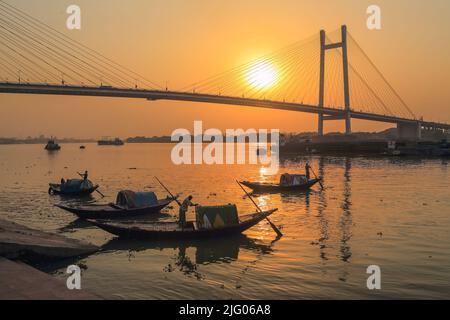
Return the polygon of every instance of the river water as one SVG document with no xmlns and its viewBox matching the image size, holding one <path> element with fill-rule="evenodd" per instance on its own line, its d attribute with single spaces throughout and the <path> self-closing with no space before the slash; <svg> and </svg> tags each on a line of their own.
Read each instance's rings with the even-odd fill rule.
<svg viewBox="0 0 450 320">
<path fill-rule="evenodd" d="M 289 299 L 431 298 L 450 299 L 450 172 L 448 163 L 442 159 L 431 159 L 340 157 L 289 157 L 281 159 L 281 172 L 302 172 L 307 159 L 316 172 L 324 177 L 325 190 L 316 185 L 310 192 L 293 194 L 268 194 L 254 197 L 262 208 L 279 208 L 270 220 L 282 228 L 284 235 L 280 240 L 265 221 L 238 237 L 185 242 L 175 241 L 122 241 L 53 206 L 69 200 L 47 194 L 48 183 L 76 176 L 76 171 L 89 170 L 91 180 L 99 184 L 106 198 L 102 200 L 97 194 L 91 199 L 69 201 L 114 201 L 117 192 L 122 189 L 155 191 L 160 198 L 167 195 L 152 177 L 157 176 L 175 193 L 193 194 L 194 201 L 205 205 L 236 203 L 241 214 L 255 212 L 253 205 L 244 195 L 234 179 L 266 181 L 274 178 L 263 176 L 263 171 L 259 165 L 218 165 L 174 166 L 170 160 L 171 144 L 129 144 L 122 147 L 89 145 L 82 151 L 77 144 L 67 144 L 57 153 L 48 153 L 39 145 L 20 145 L 0 146 L 0 216 L 36 228 L 87 241 L 102 246 L 103 250 L 77 262 L 84 264 L 81 287 L 104 298 L 119 299 Z M 368 290 L 366 269 L 370 264 L 381 267 L 381 290 Z M 178 212 L 174 206 L 165 210 L 161 219 L 170 220 Z M 50 271 L 55 277 L 66 278 L 65 265 Z M 187 218 L 194 218 L 191 211 Z"/>
</svg>

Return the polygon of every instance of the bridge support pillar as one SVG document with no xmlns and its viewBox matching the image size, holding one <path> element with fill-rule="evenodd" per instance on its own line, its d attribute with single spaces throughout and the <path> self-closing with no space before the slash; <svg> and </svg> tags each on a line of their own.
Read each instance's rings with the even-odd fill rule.
<svg viewBox="0 0 450 320">
<path fill-rule="evenodd" d="M 318 117 L 318 134 L 319 136 L 323 136 L 324 132 L 324 118 L 323 114 L 319 114 Z"/>
<path fill-rule="evenodd" d="M 349 82 L 348 61 L 347 38 L 347 28 L 344 24 L 341 28 L 341 40 L 342 54 L 343 62 L 342 60 L 343 68 L 343 73 L 344 95 L 344 100 L 346 113 L 345 118 L 345 129 L 346 127 L 345 134 L 351 134 L 351 125 L 350 102 Z"/>
<path fill-rule="evenodd" d="M 422 126 L 420 122 L 416 122 L 418 123 L 397 123 L 397 135 L 398 139 L 405 140 L 409 140 L 416 141 L 421 139 L 421 132 Z"/>
<path fill-rule="evenodd" d="M 320 34 L 320 68 L 319 91 L 319 103 L 318 107 L 323 109 L 324 105 L 324 98 L 325 78 L 324 80 L 325 72 L 325 52 L 326 38 L 325 31 L 321 29 Z M 324 115 L 321 113 L 319 113 L 318 118 L 318 134 L 319 136 L 323 136 L 324 130 L 323 131 L 324 126 L 323 121 L 324 123 Z"/>
<path fill-rule="evenodd" d="M 345 117 L 345 133 L 348 135 L 352 133 L 351 126 L 351 117 L 350 112 L 347 112 L 346 116 Z"/>
<path fill-rule="evenodd" d="M 343 80 L 344 88 L 343 86 L 344 94 L 345 116 L 339 119 L 345 119 L 345 134 L 351 134 L 351 116 L 350 101 L 349 78 L 348 60 L 347 39 L 347 28 L 344 24 L 341 28 L 341 42 L 328 44 L 326 42 L 326 35 L 324 30 L 320 30 L 320 68 L 319 91 L 319 102 L 318 107 L 323 109 L 325 100 L 324 94 L 325 88 L 325 54 L 326 50 L 330 50 L 338 48 L 342 49 Z M 318 135 L 323 136 L 323 120 L 336 120 L 336 117 L 326 117 L 325 119 L 323 114 L 319 112 L 318 123 Z"/>
</svg>

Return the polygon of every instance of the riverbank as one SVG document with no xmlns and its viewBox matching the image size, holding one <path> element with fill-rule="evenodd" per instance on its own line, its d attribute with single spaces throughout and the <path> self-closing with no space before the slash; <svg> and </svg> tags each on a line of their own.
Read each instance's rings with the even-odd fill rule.
<svg viewBox="0 0 450 320">
<path fill-rule="evenodd" d="M 3 300 L 96 300 L 100 298 L 84 290 L 71 290 L 67 289 L 66 283 L 34 268 L 24 263 L 13 261 L 0 257 L 0 299 Z"/>
<path fill-rule="evenodd" d="M 29 299 L 38 300 L 56 299 L 60 300 L 73 299 L 99 299 L 94 295 L 85 291 L 69 290 L 65 282 L 41 271 L 25 263 L 42 263 L 46 261 L 73 261 L 81 257 L 86 256 L 97 251 L 98 247 L 85 242 L 37 230 L 6 220 L 0 219 L 0 299 L 5 300 Z"/>
<path fill-rule="evenodd" d="M 0 256 L 12 259 L 16 259 L 25 261 L 32 260 L 36 258 L 40 260 L 51 260 L 64 259 L 88 255 L 98 250 L 96 246 L 90 244 L 79 240 L 72 239 L 59 235 L 40 231 L 6 220 L 0 219 Z"/>
<path fill-rule="evenodd" d="M 375 140 L 376 141 L 345 141 L 305 142 L 289 143 L 280 147 L 280 155 L 287 155 L 291 154 L 322 155 L 357 156 L 363 156 L 367 155 L 374 156 L 411 156 L 434 157 L 443 157 L 450 156 L 450 145 L 445 141 L 440 142 L 422 141 L 415 142 L 405 141 L 393 141 L 391 142 Z"/>
</svg>

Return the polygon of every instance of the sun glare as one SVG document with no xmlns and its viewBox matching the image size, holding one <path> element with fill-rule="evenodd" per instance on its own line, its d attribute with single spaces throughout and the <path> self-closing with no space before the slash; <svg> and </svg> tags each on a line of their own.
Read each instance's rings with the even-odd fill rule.
<svg viewBox="0 0 450 320">
<path fill-rule="evenodd" d="M 247 72 L 246 80 L 251 87 L 258 89 L 267 89 L 273 87 L 276 83 L 278 79 L 278 73 L 275 67 L 272 63 L 266 61 L 256 62 L 253 66 L 251 66 Z"/>
</svg>

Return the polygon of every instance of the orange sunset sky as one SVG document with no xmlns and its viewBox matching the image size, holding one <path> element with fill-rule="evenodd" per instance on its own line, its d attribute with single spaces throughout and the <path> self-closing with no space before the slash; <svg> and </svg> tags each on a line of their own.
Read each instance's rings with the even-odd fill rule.
<svg viewBox="0 0 450 320">
<path fill-rule="evenodd" d="M 8 2 L 76 40 L 154 81 L 175 90 L 224 71 L 318 33 L 320 29 L 333 30 L 344 24 L 417 116 L 440 122 L 450 122 L 450 19 L 450 0 L 405 0 L 387 1 L 344 0 L 340 1 L 286 0 L 87 0 L 38 0 L 6 0 Z M 194 120 L 204 120 L 204 128 L 278 128 L 284 132 L 317 131 L 317 116 L 301 113 L 252 108 L 182 102 L 134 100 L 107 98 L 42 96 L 0 94 L 0 137 L 22 137 L 43 134 L 61 137 L 96 138 L 104 136 L 126 137 L 140 135 L 147 136 L 169 134 L 176 128 L 192 128 Z M 366 26 L 366 8 L 372 4 L 380 5 L 382 12 L 382 29 L 370 31 Z M 82 30 L 67 30 L 66 25 L 66 8 L 73 3 L 81 7 Z M 370 131 L 388 128 L 389 125 L 353 120 L 353 131 Z M 326 131 L 343 130 L 343 122 L 325 123 Z"/>
</svg>

